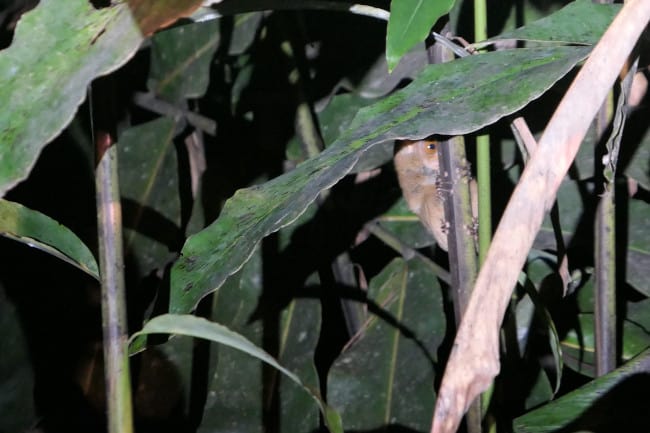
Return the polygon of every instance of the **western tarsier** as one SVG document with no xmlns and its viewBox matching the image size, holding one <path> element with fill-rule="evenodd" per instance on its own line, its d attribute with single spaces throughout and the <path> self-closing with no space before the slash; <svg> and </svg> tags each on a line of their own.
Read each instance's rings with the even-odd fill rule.
<svg viewBox="0 0 650 433">
<path fill-rule="evenodd" d="M 440 169 L 438 156 L 437 141 L 425 139 L 416 141 L 396 141 L 394 160 L 400 186 L 408 206 L 420 219 L 425 226 L 434 237 L 437 243 L 446 252 L 448 248 L 447 233 L 447 225 L 443 202 L 443 195 L 439 188 L 440 183 L 439 174 Z M 470 190 L 473 216 L 477 216 L 477 189 L 476 182 L 472 179 L 470 183 Z"/>
</svg>

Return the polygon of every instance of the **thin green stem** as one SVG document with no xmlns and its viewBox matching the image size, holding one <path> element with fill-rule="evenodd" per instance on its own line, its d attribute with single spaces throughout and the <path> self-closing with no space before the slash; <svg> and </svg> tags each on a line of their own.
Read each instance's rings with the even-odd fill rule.
<svg viewBox="0 0 650 433">
<path fill-rule="evenodd" d="M 439 151 L 440 173 L 439 180 L 443 197 L 445 217 L 449 230 L 447 235 L 448 239 L 448 248 L 452 294 L 454 305 L 456 323 L 460 324 L 471 295 L 478 271 L 471 193 L 471 185 L 465 148 L 464 137 L 458 136 L 442 142 L 438 145 Z M 482 412 L 480 399 L 476 399 L 469 407 L 465 418 L 468 433 L 481 433 Z M 429 62 L 434 64 L 453 61 L 453 55 L 446 44 L 436 42 L 429 50 Z"/>
<path fill-rule="evenodd" d="M 491 197 L 490 148 L 490 140 L 487 134 L 476 137 L 478 209 L 478 267 L 480 268 L 485 260 L 492 236 Z M 487 38 L 487 11 L 486 0 L 474 0 L 474 38 L 476 42 Z M 482 416 L 489 405 L 493 390 L 491 386 L 489 391 L 483 394 L 482 398 L 477 400 L 475 413 L 467 415 L 468 433 L 482 432 L 481 424 Z"/>
<path fill-rule="evenodd" d="M 476 141 L 477 151 L 477 166 L 478 198 L 479 208 L 478 214 L 479 224 L 479 267 L 484 262 L 491 240 L 492 233 L 491 202 L 490 150 L 489 135 L 478 136 Z M 475 40 L 480 41 L 487 38 L 487 8 L 485 0 L 474 0 L 474 24 Z"/>
<path fill-rule="evenodd" d="M 99 161 L 96 171 L 96 196 L 98 219 L 99 260 L 100 264 L 102 300 L 102 317 L 108 426 L 108 433 L 131 433 L 133 429 L 131 389 L 127 343 L 127 332 L 122 233 L 122 222 L 117 169 L 117 151 L 108 134 L 99 132 L 96 137 Z"/>
</svg>

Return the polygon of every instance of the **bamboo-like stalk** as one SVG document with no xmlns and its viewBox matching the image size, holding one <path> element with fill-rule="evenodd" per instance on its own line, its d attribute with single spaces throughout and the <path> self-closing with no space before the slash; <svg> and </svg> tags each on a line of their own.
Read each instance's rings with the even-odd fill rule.
<svg viewBox="0 0 650 433">
<path fill-rule="evenodd" d="M 597 210 L 596 223 L 596 251 L 595 258 L 596 280 L 596 293 L 594 298 L 595 306 L 595 325 L 596 375 L 601 376 L 608 373 L 616 368 L 617 352 L 616 295 L 616 242 L 615 229 L 616 225 L 614 199 L 614 187 L 610 186 L 601 197 Z"/>
<path fill-rule="evenodd" d="M 99 132 L 97 139 L 98 164 L 96 171 L 96 198 L 98 219 L 99 261 L 101 278 L 102 320 L 108 426 L 108 433 L 133 433 L 132 404 L 128 353 L 127 348 L 127 331 L 122 234 L 122 220 L 118 181 L 117 160 L 117 151 L 108 134 Z"/>
<path fill-rule="evenodd" d="M 477 161 L 478 205 L 478 217 L 479 223 L 478 234 L 479 244 L 478 248 L 479 254 L 479 265 L 483 265 L 491 240 L 492 221 L 491 214 L 491 185 L 490 162 L 490 144 L 488 135 L 481 135 L 476 138 Z M 474 34 L 476 42 L 487 39 L 487 8 L 485 0 L 474 0 Z"/>
<path fill-rule="evenodd" d="M 595 240 L 595 294 L 594 298 L 595 324 L 594 334 L 595 338 L 595 361 L 596 375 L 601 376 L 608 373 L 616 368 L 617 355 L 616 290 L 616 242 L 615 229 L 616 225 L 614 201 L 615 197 L 613 178 L 610 183 L 605 183 L 605 190 L 601 197 L 596 211 Z M 606 102 L 601 108 L 596 117 L 595 126 L 598 138 L 603 137 L 612 118 L 613 106 L 613 93 L 610 91 Z M 611 3 L 611 0 L 601 0 L 596 3 Z"/>
<path fill-rule="evenodd" d="M 456 324 L 460 323 L 469 301 L 478 270 L 475 242 L 474 224 L 470 192 L 470 176 L 465 150 L 465 143 L 463 137 L 454 137 L 439 144 L 440 181 L 445 211 L 445 219 L 448 223 L 448 248 L 452 294 L 454 305 Z M 482 412 L 480 399 L 476 399 L 469 408 L 466 417 L 467 433 L 481 433 Z M 453 60 L 453 54 L 445 47 L 437 43 L 429 51 L 429 62 L 434 63 L 440 63 Z"/>
</svg>

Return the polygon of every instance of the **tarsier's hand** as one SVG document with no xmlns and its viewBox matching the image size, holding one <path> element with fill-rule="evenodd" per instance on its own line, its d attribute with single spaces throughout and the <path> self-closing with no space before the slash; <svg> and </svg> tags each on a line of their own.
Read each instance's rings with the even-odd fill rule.
<svg viewBox="0 0 650 433">
<path fill-rule="evenodd" d="M 447 223 L 445 216 L 442 193 L 439 189 L 440 182 L 439 177 L 439 164 L 437 142 L 433 140 L 419 140 L 417 141 L 400 141 L 396 142 L 394 161 L 400 186 L 406 201 L 412 211 L 417 214 L 422 222 L 432 234 L 440 248 L 446 251 L 448 247 L 447 234 Z M 477 194 L 475 180 L 470 180 L 470 190 L 472 201 L 473 214 L 477 216 Z"/>
</svg>

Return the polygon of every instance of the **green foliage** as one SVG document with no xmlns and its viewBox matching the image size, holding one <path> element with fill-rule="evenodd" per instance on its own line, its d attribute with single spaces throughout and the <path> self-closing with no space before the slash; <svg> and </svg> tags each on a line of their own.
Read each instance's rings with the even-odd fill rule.
<svg viewBox="0 0 650 433">
<path fill-rule="evenodd" d="M 111 72 L 123 65 L 135 53 L 142 39 L 125 4 L 96 11 L 87 0 L 71 0 L 64 3 L 46 1 L 34 10 L 26 14 L 17 26 L 13 44 L 0 53 L 0 99 L 5 107 L 12 107 L 0 113 L 0 196 L 4 194 L 19 182 L 27 177 L 43 147 L 54 138 L 65 128 L 84 99 L 88 84 L 97 77 Z"/>
<path fill-rule="evenodd" d="M 19 204 L 5 200 L 0 200 L 0 235 L 4 236 L 45 252 L 54 256 L 74 266 L 95 278 L 99 279 L 97 262 L 91 252 L 81 240 L 71 231 L 66 227 L 58 223 L 42 213 L 29 209 Z"/>
<path fill-rule="evenodd" d="M 389 71 L 393 70 L 404 55 L 428 36 L 434 24 L 453 7 L 454 0 L 437 0 L 433 1 L 411 0 L 391 0 L 390 16 L 387 27 L 386 48 L 386 55 Z"/>
<path fill-rule="evenodd" d="M 137 359 L 136 417 L 158 431 L 241 432 L 286 432 L 400 430 L 427 431 L 454 329 L 452 295 L 439 279 L 441 268 L 452 267 L 402 199 L 391 164 L 394 139 L 421 139 L 433 135 L 468 135 L 489 129 L 493 138 L 496 211 L 502 208 L 521 168 L 521 157 L 502 127 L 511 115 L 524 114 L 538 135 L 567 83 L 564 78 L 582 61 L 621 7 L 577 1 L 539 21 L 516 30 L 506 28 L 480 46 L 510 39 L 535 42 L 523 48 L 492 51 L 427 67 L 422 42 L 434 23 L 454 6 L 454 1 L 392 1 L 389 24 L 339 11 L 349 9 L 329 2 L 268 2 L 261 8 L 255 1 L 227 0 L 200 10 L 201 23 L 185 20 L 143 42 L 142 29 L 173 21 L 199 5 L 189 0 L 173 11 L 164 6 L 146 21 L 146 2 L 129 2 L 96 9 L 85 0 L 43 1 L 19 21 L 12 43 L 0 55 L 0 193 L 0 234 L 39 249 L 97 278 L 99 273 L 87 234 L 97 228 L 84 222 L 74 232 L 44 214 L 51 214 L 71 227 L 95 201 L 72 192 L 73 208 L 60 213 L 51 188 L 67 192 L 58 178 L 93 167 L 91 107 L 83 102 L 89 83 L 131 61 L 114 74 L 117 107 L 115 119 L 125 241 L 132 351 L 151 354 Z M 539 233 L 503 326 L 502 373 L 495 386 L 490 415 L 519 432 L 567 431 L 610 425 L 594 416 L 593 425 L 583 414 L 616 409 L 617 399 L 599 399 L 606 392 L 619 397 L 635 373 L 648 372 L 646 347 L 650 344 L 648 191 L 648 133 L 625 129 L 618 174 L 636 180 L 643 190 L 634 198 L 618 187 L 619 235 L 621 362 L 629 362 L 610 375 L 593 380 L 593 222 L 600 182 L 602 144 L 586 139 L 573 171 L 559 190 L 560 229 L 567 247 L 571 280 L 565 299 L 557 268 L 561 259 L 550 218 Z M 6 268 L 0 275 L 2 286 L 3 350 L 12 353 L 0 367 L 0 430 L 26 429 L 33 416 L 30 380 L 48 391 L 71 388 L 87 406 L 95 403 L 91 375 L 80 374 L 76 365 L 63 370 L 61 380 L 42 379 L 43 361 L 59 355 L 31 346 L 40 307 L 69 320 L 65 296 L 55 296 L 62 304 L 39 306 L 40 299 L 17 295 L 24 287 Z M 80 365 L 98 346 L 98 306 L 94 286 L 78 297 L 86 304 L 85 339 L 73 342 Z M 300 122 L 310 122 L 324 148 L 317 156 L 303 141 Z M 52 281 L 52 291 L 76 293 L 73 281 Z M 26 248 L 29 266 L 38 272 L 44 257 Z M 460 37 L 470 33 L 458 10 L 452 10 Z M 647 108 L 639 107 L 625 125 L 647 117 Z M 526 2 L 525 16 L 547 14 Z M 57 144 L 36 163 L 44 147 L 58 135 Z M 35 374 L 17 368 L 29 357 Z M 25 379 L 20 387 L 10 380 L 12 370 Z M 16 404 L 26 408 L 11 422 Z M 58 410 L 46 406 L 46 422 Z M 165 340 L 159 333 L 185 336 Z M 152 403 L 165 399 L 165 411 Z M 213 346 L 189 337 L 220 343 Z M 153 374 L 153 386 L 142 377 Z"/>
</svg>

